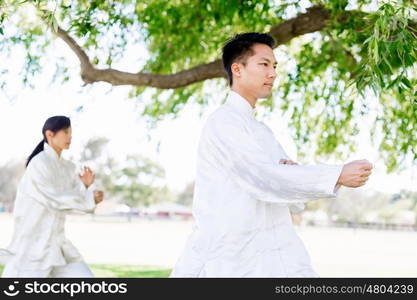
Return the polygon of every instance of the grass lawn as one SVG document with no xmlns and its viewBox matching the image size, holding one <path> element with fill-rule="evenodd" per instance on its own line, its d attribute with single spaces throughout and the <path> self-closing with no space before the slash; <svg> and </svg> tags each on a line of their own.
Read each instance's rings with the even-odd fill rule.
<svg viewBox="0 0 417 300">
<path fill-rule="evenodd" d="M 168 277 L 172 269 L 165 269 L 160 267 L 150 266 L 125 265 L 101 265 L 90 265 L 93 272 L 96 277 L 108 277 L 119 278 L 140 277 L 144 278 L 161 277 Z M 2 273 L 4 266 L 0 265 L 0 274 Z"/>
<path fill-rule="evenodd" d="M 110 265 L 105 265 L 99 264 L 101 265 L 92 265 L 90 266 L 92 270 L 96 277 L 114 277 L 119 278 L 140 277 L 144 278 L 161 277 L 169 277 L 170 273 L 171 273 L 171 269 L 164 269 L 160 267 L 150 266 L 125 265 L 116 265 L 108 264 Z"/>
</svg>

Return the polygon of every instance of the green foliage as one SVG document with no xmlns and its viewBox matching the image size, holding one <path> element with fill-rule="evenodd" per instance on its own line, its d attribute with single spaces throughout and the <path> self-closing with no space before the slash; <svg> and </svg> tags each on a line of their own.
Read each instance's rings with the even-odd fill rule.
<svg viewBox="0 0 417 300">
<path fill-rule="evenodd" d="M 322 32 L 309 39 L 290 54 L 296 64 L 296 72 L 288 72 L 288 77 L 282 84 L 283 89 L 281 109 L 292 112 L 291 119 L 299 149 L 312 149 L 317 144 L 316 155 L 325 156 L 333 153 L 342 154 L 354 149 L 354 137 L 358 132 L 359 117 L 368 116 L 373 97 L 377 96 L 381 107 L 375 121 L 383 130 L 383 136 L 379 142 L 382 155 L 385 159 L 389 172 L 401 165 L 401 159 L 408 155 L 413 160 L 417 159 L 417 145 L 415 137 L 411 132 L 417 132 L 417 94 L 415 90 L 415 63 L 417 56 L 416 24 L 412 18 L 415 7 L 408 2 L 396 2 L 384 3 L 375 11 L 365 14 L 360 11 L 350 12 L 350 16 L 347 20 L 346 11 L 347 1 L 331 1 L 324 3 L 332 12 L 332 23 Z M 367 1 L 361 1 L 362 6 Z"/>
<path fill-rule="evenodd" d="M 146 69 L 157 73 L 169 73 L 174 72 L 216 59 L 219 57 L 221 47 L 233 32 L 248 31 L 267 31 L 271 25 L 280 21 L 280 16 L 277 16 L 269 1 L 263 0 L 258 1 L 218 0 L 209 0 L 196 1 L 188 0 L 182 1 L 154 0 L 137 3 L 136 10 L 138 18 L 144 25 L 147 31 L 146 37 L 152 57 L 148 63 Z"/>
<path fill-rule="evenodd" d="M 282 84 L 283 90 L 281 105 L 282 110 L 291 113 L 291 120 L 296 140 L 300 141 L 299 150 L 304 146 L 310 144 L 310 140 L 317 144 L 316 155 L 328 155 L 334 152 L 339 145 L 348 145 L 353 143 L 352 137 L 357 133 L 357 120 L 352 121 L 354 113 L 354 99 L 347 97 L 350 91 L 346 83 L 349 79 L 349 72 L 352 64 L 346 60 L 342 45 L 330 36 L 323 37 L 319 36 L 315 41 L 304 44 L 299 52 L 295 53 L 294 58 L 298 65 L 294 72 L 289 72 L 287 80 Z"/>
<path fill-rule="evenodd" d="M 302 155 L 305 148 L 321 157 L 336 156 L 343 158 L 355 148 L 355 137 L 362 119 L 371 115 L 372 107 L 379 106 L 373 134 L 390 171 L 401 165 L 406 158 L 417 161 L 417 118 L 416 114 L 417 98 L 416 84 L 417 36 L 416 6 L 414 1 L 399 0 L 393 1 L 349 0 L 311 0 L 310 6 L 321 6 L 329 11 L 330 17 L 327 27 L 322 31 L 296 38 L 278 50 L 289 64 L 279 66 L 280 80 L 276 96 L 263 102 L 273 113 L 280 112 L 289 115 L 293 136 Z M 0 51 L 6 52 L 16 45 L 22 45 L 27 53 L 25 66 L 22 76 L 24 84 L 32 84 L 34 75 L 42 71 L 41 59 L 51 42 L 51 33 L 41 21 L 35 22 L 27 16 L 30 7 L 36 7 L 44 20 L 55 30 L 58 23 L 75 37 L 92 59 L 93 63 L 101 67 L 112 66 L 122 61 L 124 53 L 138 42 L 147 46 L 148 53 L 137 53 L 145 62 L 137 71 L 170 74 L 219 58 L 221 46 L 233 34 L 245 31 L 257 31 L 268 32 L 273 26 L 306 10 L 299 1 L 207 0 L 196 1 L 186 0 L 150 0 L 140 1 L 126 0 L 120 1 L 88 0 L 38 0 L 34 1 L 7 1 L 0 4 L 0 45 Z M 160 90 L 144 87 L 133 87 L 130 96 L 143 101 L 142 92 L 149 90 L 152 96 L 150 102 L 144 104 L 143 115 L 156 121 L 168 117 L 177 116 L 187 103 L 198 103 L 203 107 L 211 98 L 205 91 L 208 81 L 173 90 Z M 64 64 L 58 63 L 56 77 L 69 78 Z M 211 80 L 218 88 L 226 88 L 226 82 L 222 79 Z M 12 24 L 19 30 L 9 31 L 5 24 Z"/>
</svg>

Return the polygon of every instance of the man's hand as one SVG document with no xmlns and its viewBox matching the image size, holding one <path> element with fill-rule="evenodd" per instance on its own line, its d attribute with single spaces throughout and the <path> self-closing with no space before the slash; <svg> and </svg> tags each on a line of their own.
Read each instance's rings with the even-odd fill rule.
<svg viewBox="0 0 417 300">
<path fill-rule="evenodd" d="M 104 195 L 103 191 L 94 191 L 94 199 L 96 204 L 98 204 L 103 201 L 104 197 Z"/>
<path fill-rule="evenodd" d="M 79 175 L 80 178 L 86 187 L 87 188 L 93 183 L 95 179 L 95 175 L 93 171 L 88 167 L 84 167 L 84 171 L 83 174 Z"/>
<path fill-rule="evenodd" d="M 295 161 L 285 159 L 281 159 L 279 162 L 279 164 L 295 165 L 298 165 L 298 163 L 294 162 Z"/>
<path fill-rule="evenodd" d="M 356 160 L 344 165 L 340 176 L 339 177 L 337 184 L 342 185 L 348 187 L 359 187 L 364 185 L 369 178 L 373 168 L 373 165 L 366 160 Z"/>
</svg>

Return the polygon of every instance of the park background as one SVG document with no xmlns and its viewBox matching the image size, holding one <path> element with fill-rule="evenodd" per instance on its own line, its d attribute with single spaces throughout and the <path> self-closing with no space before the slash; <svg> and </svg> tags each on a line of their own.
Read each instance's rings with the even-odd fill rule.
<svg viewBox="0 0 417 300">
<path fill-rule="evenodd" d="M 233 33 L 256 30 L 273 33 L 279 44 L 275 51 L 278 62 L 278 73 L 273 96 L 261 102 L 257 110 L 257 117 L 269 126 L 292 159 L 304 164 L 324 162 L 341 164 L 350 160 L 366 158 L 376 166 L 367 186 L 356 189 L 342 188 L 337 199 L 311 202 L 304 211 L 293 216 L 296 228 L 310 253 L 314 267 L 321 276 L 379 277 L 417 276 L 416 245 L 417 216 L 416 69 L 415 7 L 408 1 L 172 1 L 1 1 L 0 10 L 0 247 L 4 249 L 10 241 L 13 229 L 12 209 L 17 185 L 23 173 L 25 159 L 41 139 L 41 127 L 49 116 L 62 114 L 72 118 L 73 143 L 64 156 L 81 166 L 89 165 L 97 172 L 97 185 L 106 192 L 106 197 L 93 216 L 74 215 L 67 219 L 67 234 L 84 256 L 97 276 L 138 277 L 166 277 L 180 254 L 192 225 L 191 209 L 198 138 L 207 117 L 224 101 L 227 94 L 227 84 L 217 62 L 221 46 Z M 95 74 L 69 45 L 68 36 L 80 45 L 95 70 L 120 70 L 134 73 L 140 71 L 144 78 L 129 79 Z M 183 74 L 181 70 L 193 70 L 193 74 Z"/>
</svg>

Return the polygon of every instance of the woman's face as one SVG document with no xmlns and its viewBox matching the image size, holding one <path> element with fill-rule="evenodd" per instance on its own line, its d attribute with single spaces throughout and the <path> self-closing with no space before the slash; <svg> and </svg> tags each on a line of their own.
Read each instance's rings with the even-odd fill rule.
<svg viewBox="0 0 417 300">
<path fill-rule="evenodd" d="M 69 149 L 71 143 L 72 135 L 72 129 L 73 128 L 69 127 L 68 128 L 60 130 L 54 133 L 51 131 L 47 130 L 46 134 L 48 138 L 49 144 L 51 144 L 51 146 L 54 146 L 61 149 Z"/>
</svg>

